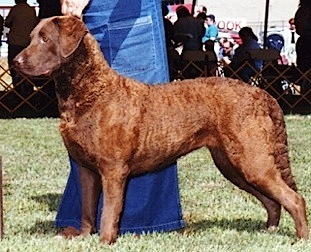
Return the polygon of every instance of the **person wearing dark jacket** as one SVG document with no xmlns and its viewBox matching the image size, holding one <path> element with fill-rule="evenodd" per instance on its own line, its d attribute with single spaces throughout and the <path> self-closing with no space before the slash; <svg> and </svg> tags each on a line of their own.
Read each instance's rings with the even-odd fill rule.
<svg viewBox="0 0 311 252">
<path fill-rule="evenodd" d="M 177 43 L 179 42 L 183 44 L 183 52 L 189 50 L 193 51 L 196 50 L 201 50 L 203 49 L 202 38 L 206 29 L 200 20 L 192 16 L 191 15 L 189 11 L 186 7 L 181 5 L 177 8 L 176 12 L 178 20 L 174 23 L 174 28 L 175 40 Z"/>
<path fill-rule="evenodd" d="M 27 4 L 27 0 L 15 0 L 16 5 L 11 8 L 8 15 L 5 20 L 4 26 L 9 28 L 8 39 L 8 62 L 10 69 L 12 80 L 14 87 L 20 83 L 21 79 L 17 73 L 13 68 L 13 61 L 14 57 L 18 55 L 21 51 L 29 45 L 30 41 L 30 34 L 34 27 L 37 25 L 38 21 L 36 14 L 35 9 Z M 19 93 L 23 93 L 23 95 L 27 95 L 31 90 L 32 86 L 28 84 L 24 83 L 19 85 L 18 90 Z"/>
<path fill-rule="evenodd" d="M 296 11 L 294 20 L 295 20 L 296 33 L 301 36 L 297 40 L 296 44 L 297 60 L 297 66 L 300 70 L 304 72 L 310 69 L 311 67 L 311 46 L 310 48 L 311 42 L 311 1 L 309 0 L 300 0 L 300 2 L 298 10 Z"/>
</svg>

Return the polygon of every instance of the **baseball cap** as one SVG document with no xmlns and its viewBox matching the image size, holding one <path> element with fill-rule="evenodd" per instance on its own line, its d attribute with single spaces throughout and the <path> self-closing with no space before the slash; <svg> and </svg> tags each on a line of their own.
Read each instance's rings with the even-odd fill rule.
<svg viewBox="0 0 311 252">
<path fill-rule="evenodd" d="M 215 16 L 212 14 L 210 14 L 206 16 L 206 18 L 210 18 L 214 23 L 215 21 Z"/>
</svg>

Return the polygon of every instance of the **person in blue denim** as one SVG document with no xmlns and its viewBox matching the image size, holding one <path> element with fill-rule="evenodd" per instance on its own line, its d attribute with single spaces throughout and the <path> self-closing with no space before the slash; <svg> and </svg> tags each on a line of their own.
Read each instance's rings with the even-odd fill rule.
<svg viewBox="0 0 311 252">
<path fill-rule="evenodd" d="M 130 1 L 118 0 L 62 0 L 62 14 L 82 17 L 88 28 L 97 40 L 108 63 L 122 75 L 151 84 L 169 82 L 168 68 L 160 0 L 134 0 Z M 173 164 L 168 168 L 155 173 L 146 174 L 138 177 L 134 177 L 129 180 L 126 190 L 123 213 L 120 222 L 120 234 L 128 232 L 137 234 L 153 232 L 163 232 L 184 228 L 180 203 L 177 172 L 177 165 Z M 75 161 L 70 158 L 71 169 L 67 183 L 55 221 L 55 227 L 65 228 L 59 235 L 81 229 L 81 188 L 78 171 L 78 167 Z M 103 202 L 101 196 L 98 211 L 96 225 L 99 232 L 101 211 Z"/>
</svg>

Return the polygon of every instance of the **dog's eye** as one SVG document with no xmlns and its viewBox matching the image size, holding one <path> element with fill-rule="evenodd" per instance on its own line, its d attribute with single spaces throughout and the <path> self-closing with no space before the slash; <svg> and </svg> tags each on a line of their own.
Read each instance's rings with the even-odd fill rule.
<svg viewBox="0 0 311 252">
<path fill-rule="evenodd" d="M 42 41 L 44 42 L 48 42 L 48 40 L 49 40 L 47 36 L 42 36 Z"/>
</svg>

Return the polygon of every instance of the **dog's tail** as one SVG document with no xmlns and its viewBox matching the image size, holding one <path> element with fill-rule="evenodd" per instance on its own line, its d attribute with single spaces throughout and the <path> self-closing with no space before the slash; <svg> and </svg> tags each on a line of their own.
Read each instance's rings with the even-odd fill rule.
<svg viewBox="0 0 311 252">
<path fill-rule="evenodd" d="M 274 98 L 267 94 L 269 97 L 269 108 L 270 116 L 273 122 L 274 126 L 274 131 L 276 142 L 276 148 L 274 152 L 274 156 L 277 167 L 281 172 L 281 175 L 283 179 L 291 189 L 297 191 L 297 187 L 292 174 L 290 164 L 288 147 L 286 127 L 284 119 L 283 111 L 277 102 Z"/>
</svg>

